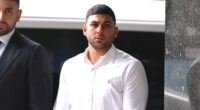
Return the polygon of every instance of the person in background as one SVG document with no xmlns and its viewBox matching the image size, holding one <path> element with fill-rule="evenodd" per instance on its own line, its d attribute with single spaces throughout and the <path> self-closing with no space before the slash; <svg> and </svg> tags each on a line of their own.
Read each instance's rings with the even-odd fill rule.
<svg viewBox="0 0 200 110">
<path fill-rule="evenodd" d="M 44 47 L 37 43 L 31 40 L 21 33 L 15 28 L 16 24 L 20 19 L 22 11 L 19 7 L 20 1 L 18 0 L 0 0 L 0 110 L 52 110 L 53 81 L 52 66 L 50 57 L 47 51 Z"/>
<path fill-rule="evenodd" d="M 63 64 L 60 76 L 59 87 L 57 96 L 56 101 L 54 105 L 54 110 L 145 110 L 147 102 L 148 96 L 148 87 L 145 70 L 141 62 L 127 53 L 123 51 L 116 48 L 113 43 L 114 39 L 117 37 L 118 31 L 118 27 L 116 27 L 116 20 L 115 15 L 113 11 L 109 6 L 102 4 L 97 4 L 89 9 L 86 16 L 86 22 L 82 25 L 82 30 L 88 41 L 88 46 L 85 51 L 86 52 L 81 53 L 76 56 L 69 59 Z"/>
</svg>

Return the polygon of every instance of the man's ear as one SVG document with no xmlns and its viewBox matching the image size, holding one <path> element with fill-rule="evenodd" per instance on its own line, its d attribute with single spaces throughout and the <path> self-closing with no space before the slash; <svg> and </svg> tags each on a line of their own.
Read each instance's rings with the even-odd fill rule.
<svg viewBox="0 0 200 110">
<path fill-rule="evenodd" d="M 87 34 L 86 32 L 87 28 L 86 30 L 86 24 L 84 23 L 82 27 L 82 31 L 84 36 L 88 35 Z"/>
<path fill-rule="evenodd" d="M 20 21 L 21 15 L 22 14 L 22 10 L 20 8 L 18 11 L 18 17 L 17 21 Z"/>
<path fill-rule="evenodd" d="M 115 27 L 114 39 L 115 38 L 117 38 L 118 34 L 118 27 Z"/>
<path fill-rule="evenodd" d="M 83 32 L 83 35 L 86 36 L 86 32 Z"/>
</svg>

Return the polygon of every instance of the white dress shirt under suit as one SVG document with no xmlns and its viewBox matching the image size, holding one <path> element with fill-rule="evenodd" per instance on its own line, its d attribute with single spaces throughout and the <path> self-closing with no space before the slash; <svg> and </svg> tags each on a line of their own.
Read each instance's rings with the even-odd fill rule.
<svg viewBox="0 0 200 110">
<path fill-rule="evenodd" d="M 0 46 L 0 58 L 3 53 L 5 49 L 6 48 L 9 41 L 15 30 L 14 28 L 12 31 L 5 35 L 1 36 L 0 37 L 0 43 L 1 41 Z"/>
<path fill-rule="evenodd" d="M 87 48 L 85 52 L 78 55 L 66 61 L 63 66 L 61 72 L 58 93 L 56 101 L 54 106 L 54 110 L 145 110 L 148 96 L 148 86 L 145 71 L 143 66 L 141 62 L 130 55 L 116 48 L 113 44 L 109 51 L 103 56 L 100 59 L 95 65 L 91 64 L 87 57 Z"/>
</svg>

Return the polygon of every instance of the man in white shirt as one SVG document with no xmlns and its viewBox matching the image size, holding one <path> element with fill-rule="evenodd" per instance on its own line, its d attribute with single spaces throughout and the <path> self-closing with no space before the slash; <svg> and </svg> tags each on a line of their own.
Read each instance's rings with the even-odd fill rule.
<svg viewBox="0 0 200 110">
<path fill-rule="evenodd" d="M 114 13 L 111 8 L 106 5 L 102 4 L 98 4 L 90 8 L 86 16 L 86 21 L 82 28 L 83 33 L 86 37 L 88 41 L 88 46 L 86 50 L 78 55 L 66 61 L 63 66 L 61 71 L 60 78 L 59 87 L 56 101 L 54 106 L 54 110 L 145 110 L 148 96 L 148 87 L 145 70 L 141 62 L 130 55 L 116 48 L 113 44 L 114 39 L 116 38 L 118 33 L 118 29 L 116 26 L 116 19 Z"/>
</svg>

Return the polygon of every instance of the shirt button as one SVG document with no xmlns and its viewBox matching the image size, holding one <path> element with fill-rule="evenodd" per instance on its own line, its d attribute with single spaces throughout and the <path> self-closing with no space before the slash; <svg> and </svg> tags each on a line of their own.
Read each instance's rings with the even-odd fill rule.
<svg viewBox="0 0 200 110">
<path fill-rule="evenodd" d="M 95 68 L 92 68 L 91 70 L 92 72 L 95 71 Z"/>
</svg>

